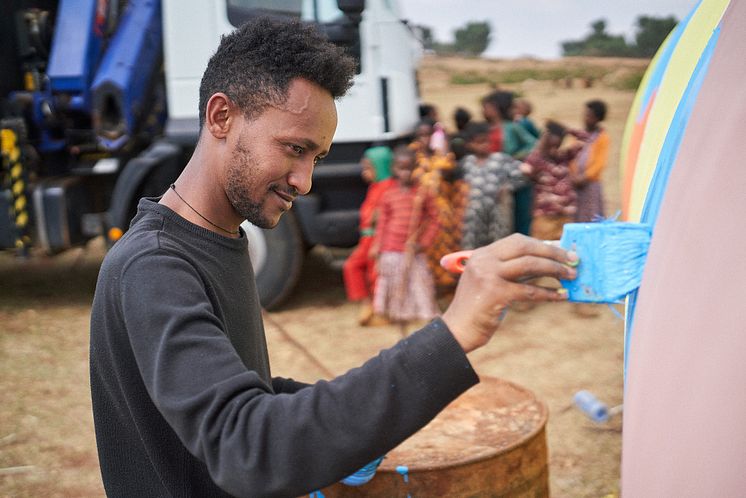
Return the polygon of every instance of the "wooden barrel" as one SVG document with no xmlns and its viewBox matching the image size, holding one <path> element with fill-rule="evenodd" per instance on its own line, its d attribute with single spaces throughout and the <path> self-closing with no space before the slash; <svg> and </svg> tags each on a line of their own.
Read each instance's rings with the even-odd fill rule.
<svg viewBox="0 0 746 498">
<path fill-rule="evenodd" d="M 393 498 L 410 496 L 416 498 L 441 497 L 545 497 L 549 495 L 547 450 L 545 431 L 547 408 L 531 391 L 505 380 L 482 377 L 480 383 L 455 400 L 428 425 L 386 455 L 372 480 L 361 486 L 349 486 L 339 483 L 321 490 L 325 497 L 378 497 Z"/>
</svg>

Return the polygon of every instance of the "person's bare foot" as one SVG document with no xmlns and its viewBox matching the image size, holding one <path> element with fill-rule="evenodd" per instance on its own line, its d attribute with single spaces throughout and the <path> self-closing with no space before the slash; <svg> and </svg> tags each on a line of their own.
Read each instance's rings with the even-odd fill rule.
<svg viewBox="0 0 746 498">
<path fill-rule="evenodd" d="M 376 327 L 377 326 L 385 326 L 393 324 L 388 318 L 382 315 L 377 314 L 373 314 L 370 318 L 365 325 L 366 326 Z"/>
<path fill-rule="evenodd" d="M 358 323 L 363 326 L 367 326 L 374 315 L 372 304 L 368 302 L 364 302 L 361 307 L 358 318 Z"/>
</svg>

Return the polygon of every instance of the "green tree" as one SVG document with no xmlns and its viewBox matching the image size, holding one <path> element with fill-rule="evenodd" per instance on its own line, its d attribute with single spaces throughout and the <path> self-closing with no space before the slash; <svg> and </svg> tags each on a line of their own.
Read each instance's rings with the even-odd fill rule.
<svg viewBox="0 0 746 498">
<path fill-rule="evenodd" d="M 455 51 L 460 53 L 477 56 L 482 54 L 489 45 L 491 29 L 489 22 L 480 22 L 470 21 L 462 28 L 455 30 L 454 35 L 455 39 L 454 46 Z"/>
<path fill-rule="evenodd" d="M 591 23 L 591 33 L 581 40 L 567 41 L 561 43 L 564 56 L 629 56 L 631 51 L 624 37 L 620 35 L 611 35 L 606 32 L 606 21 L 602 18 Z"/>
<path fill-rule="evenodd" d="M 659 18 L 646 16 L 639 16 L 636 23 L 637 29 L 635 36 L 635 55 L 642 57 L 652 57 L 656 52 L 669 33 L 674 29 L 679 21 L 673 16 L 663 18 Z"/>
<path fill-rule="evenodd" d="M 661 44 L 678 22 L 676 18 L 672 16 L 661 18 L 646 16 L 639 16 L 636 23 L 635 43 L 629 45 L 622 35 L 612 35 L 606 32 L 607 23 L 603 18 L 591 23 L 591 33 L 581 40 L 571 40 L 560 43 L 564 56 L 605 56 L 652 57 L 656 52 Z"/>
</svg>

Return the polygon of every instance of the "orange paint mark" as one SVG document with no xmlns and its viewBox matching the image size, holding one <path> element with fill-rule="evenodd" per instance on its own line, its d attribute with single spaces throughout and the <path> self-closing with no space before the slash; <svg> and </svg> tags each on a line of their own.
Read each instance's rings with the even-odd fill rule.
<svg viewBox="0 0 746 498">
<path fill-rule="evenodd" d="M 651 95 L 644 113 L 641 120 L 636 123 L 632 134 L 629 141 L 628 152 L 624 171 L 625 173 L 623 182 L 622 197 L 622 220 L 628 220 L 630 209 L 632 188 L 634 180 L 639 152 L 646 128 L 649 116 L 658 90 L 654 90 Z"/>
</svg>

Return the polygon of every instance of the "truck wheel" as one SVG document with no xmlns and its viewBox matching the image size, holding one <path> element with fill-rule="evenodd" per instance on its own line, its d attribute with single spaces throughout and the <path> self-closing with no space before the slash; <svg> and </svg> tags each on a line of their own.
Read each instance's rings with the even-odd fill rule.
<svg viewBox="0 0 746 498">
<path fill-rule="evenodd" d="M 271 229 L 262 229 L 245 220 L 241 226 L 247 234 L 249 251 L 256 279 L 260 302 L 265 309 L 273 309 L 278 307 L 289 295 L 297 283 L 299 278 L 305 253 L 300 230 L 294 214 L 289 212 L 284 214 L 275 228 Z"/>
</svg>

